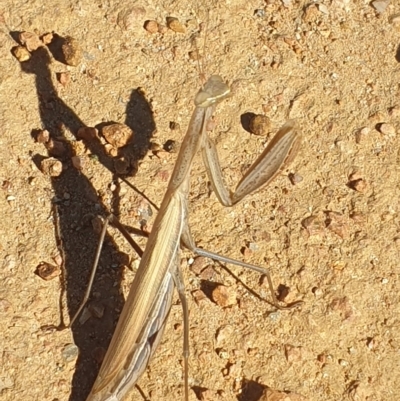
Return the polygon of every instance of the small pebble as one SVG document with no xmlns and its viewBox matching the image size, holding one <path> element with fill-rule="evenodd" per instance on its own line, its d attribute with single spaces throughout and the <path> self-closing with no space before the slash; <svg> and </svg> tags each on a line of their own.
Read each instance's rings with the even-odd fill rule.
<svg viewBox="0 0 400 401">
<path fill-rule="evenodd" d="M 26 47 L 26 49 L 30 52 L 37 50 L 38 48 L 43 46 L 43 43 L 39 36 L 34 33 L 30 32 L 21 32 L 19 35 L 19 40 L 22 45 Z"/>
<path fill-rule="evenodd" d="M 365 221 L 365 215 L 359 212 L 354 212 L 350 214 L 350 218 L 355 222 L 357 223 L 361 223 Z"/>
<path fill-rule="evenodd" d="M 400 24 L 400 13 L 396 13 L 396 14 L 390 16 L 389 20 L 392 24 L 396 25 Z"/>
<path fill-rule="evenodd" d="M 166 152 L 171 153 L 176 153 L 178 149 L 178 145 L 176 141 L 172 140 L 167 140 L 163 146 L 163 148 Z"/>
<path fill-rule="evenodd" d="M 105 151 L 108 155 L 112 157 L 116 157 L 118 154 L 118 150 L 110 144 L 105 144 L 104 147 Z"/>
<path fill-rule="evenodd" d="M 129 9 L 124 10 L 119 13 L 117 19 L 117 23 L 120 28 L 124 30 L 135 30 L 141 26 L 144 18 L 146 14 L 146 10 L 141 6 L 137 6 Z"/>
<path fill-rule="evenodd" d="M 79 354 L 79 348 L 74 344 L 68 344 L 66 345 L 65 345 L 62 351 L 62 355 L 63 359 L 67 362 L 70 362 L 75 361 Z"/>
<path fill-rule="evenodd" d="M 290 392 L 282 392 L 268 388 L 266 388 L 263 393 L 261 397 L 258 401 L 308 401 L 306 398 L 299 394 Z"/>
<path fill-rule="evenodd" d="M 12 53 L 16 59 L 20 62 L 24 62 L 29 60 L 31 58 L 31 54 L 29 52 L 25 47 L 21 46 L 17 46 L 12 48 Z"/>
<path fill-rule="evenodd" d="M 310 216 L 306 218 L 301 222 L 303 226 L 307 231 L 310 237 L 311 236 L 322 236 L 324 233 L 324 223 L 316 216 Z"/>
<path fill-rule="evenodd" d="M 41 170 L 43 174 L 53 177 L 57 177 L 61 175 L 63 168 L 62 162 L 54 158 L 46 158 L 40 162 L 40 170 Z"/>
<path fill-rule="evenodd" d="M 400 106 L 394 106 L 389 109 L 389 113 L 390 117 L 395 118 L 399 118 L 400 116 Z M 400 15 L 399 18 L 400 19 Z M 400 24 L 400 20 L 399 21 Z"/>
<path fill-rule="evenodd" d="M 40 130 L 36 138 L 37 142 L 43 144 L 48 142 L 50 138 L 50 135 L 48 130 Z"/>
<path fill-rule="evenodd" d="M 216 347 L 220 348 L 230 341 L 235 329 L 234 330 L 234 326 L 228 324 L 228 325 L 221 326 L 217 331 L 216 336 Z"/>
<path fill-rule="evenodd" d="M 103 317 L 105 308 L 104 305 L 100 304 L 90 304 L 89 307 L 89 309 L 92 315 L 93 316 L 99 319 L 100 319 Z"/>
<path fill-rule="evenodd" d="M 117 148 L 120 148 L 126 145 L 132 141 L 134 137 L 134 132 L 126 125 L 118 123 L 113 124 L 109 125 L 103 127 L 101 132 L 104 137 L 107 141 L 110 144 Z"/>
<path fill-rule="evenodd" d="M 386 123 L 382 123 L 379 127 L 379 130 L 382 134 L 391 136 L 396 134 L 396 132 L 395 127 L 391 124 Z"/>
<path fill-rule="evenodd" d="M 329 15 L 329 11 L 327 6 L 325 4 L 319 3 L 318 6 L 318 10 L 322 13 L 326 15 Z"/>
<path fill-rule="evenodd" d="M 77 66 L 80 62 L 82 58 L 82 51 L 79 44 L 78 40 L 69 36 L 67 36 L 64 43 L 61 48 L 65 63 L 68 65 L 73 66 Z"/>
<path fill-rule="evenodd" d="M 270 131 L 271 126 L 271 122 L 269 118 L 267 116 L 263 115 L 256 115 L 251 119 L 250 124 L 250 132 L 255 135 L 263 136 L 267 135 Z"/>
<path fill-rule="evenodd" d="M 365 180 L 361 179 L 356 179 L 358 180 L 350 181 L 348 184 L 349 187 L 354 190 L 358 192 L 363 193 L 367 190 L 368 186 Z"/>
<path fill-rule="evenodd" d="M 62 256 L 58 253 L 54 256 L 53 255 L 53 259 L 57 266 L 62 266 L 63 262 Z"/>
<path fill-rule="evenodd" d="M 202 58 L 201 57 L 201 56 L 198 50 L 193 50 L 195 51 L 190 51 L 188 55 L 191 60 L 196 61 Z"/>
<path fill-rule="evenodd" d="M 291 183 L 294 185 L 298 184 L 303 181 L 303 177 L 300 175 L 296 173 L 290 173 L 288 176 Z"/>
<path fill-rule="evenodd" d="M 218 305 L 224 308 L 230 306 L 235 305 L 237 302 L 237 295 L 235 291 L 230 287 L 229 288 L 223 285 L 217 285 L 212 292 L 212 300 Z"/>
<path fill-rule="evenodd" d="M 87 307 L 85 307 L 82 312 L 79 318 L 79 323 L 80 325 L 84 325 L 86 322 L 87 321 L 92 317 L 91 313 Z"/>
<path fill-rule="evenodd" d="M 197 275 L 199 275 L 204 268 L 206 268 L 208 262 L 206 257 L 199 256 L 201 257 L 196 257 L 194 260 L 191 264 L 189 262 L 190 268 L 189 266 L 190 271 Z"/>
<path fill-rule="evenodd" d="M 98 135 L 98 131 L 96 128 L 92 127 L 82 127 L 78 129 L 77 134 L 77 138 L 81 139 L 85 141 L 89 142 L 96 138 Z"/>
<path fill-rule="evenodd" d="M 192 295 L 197 305 L 199 305 L 199 303 L 207 298 L 205 294 L 202 290 L 196 290 L 192 292 Z"/>
<path fill-rule="evenodd" d="M 203 269 L 199 275 L 199 278 L 206 281 L 214 281 L 215 277 L 216 277 L 216 273 L 215 269 L 211 266 L 208 266 L 204 269 Z"/>
<path fill-rule="evenodd" d="M 57 266 L 50 264 L 46 262 L 42 262 L 37 266 L 36 270 L 36 274 L 44 280 L 47 281 L 51 280 L 57 277 L 61 274 L 61 270 L 59 266 Z"/>
<path fill-rule="evenodd" d="M 171 17 L 167 17 L 167 27 L 173 31 L 179 33 L 185 33 L 186 31 L 186 29 L 177 18 Z"/>
<path fill-rule="evenodd" d="M 330 211 L 326 212 L 327 216 L 326 225 L 328 229 L 337 235 L 342 238 L 348 238 L 349 234 L 348 233 L 347 227 L 346 220 L 342 214 L 336 212 Z"/>
<path fill-rule="evenodd" d="M 67 152 L 67 148 L 65 143 L 61 141 L 54 140 L 50 138 L 48 142 L 45 143 L 46 148 L 49 154 L 50 155 L 54 157 L 61 157 L 65 156 Z"/>
<path fill-rule="evenodd" d="M 128 173 L 130 169 L 130 165 L 128 161 L 123 158 L 118 158 L 120 159 L 114 159 L 114 166 L 115 170 L 118 175 L 123 175 L 128 174 Z"/>
<path fill-rule="evenodd" d="M 305 9 L 305 10 L 303 14 L 303 20 L 308 23 L 316 21 L 319 16 L 319 11 L 316 5 L 312 4 Z"/>
<path fill-rule="evenodd" d="M 356 132 L 356 138 L 355 136 L 356 142 L 357 143 L 361 143 L 364 139 L 370 132 L 371 131 L 369 127 L 364 127 L 362 128 Z"/>
<path fill-rule="evenodd" d="M 180 124 L 176 122 L 170 122 L 169 124 L 169 128 L 174 131 L 175 130 L 179 130 L 180 128 Z"/>
<path fill-rule="evenodd" d="M 11 312 L 12 312 L 12 305 L 8 300 L 4 298 L 0 298 L 0 314 Z"/>
<path fill-rule="evenodd" d="M 47 33 L 43 35 L 42 35 L 41 39 L 43 43 L 43 44 L 47 45 L 51 43 L 53 39 L 53 33 Z"/>
<path fill-rule="evenodd" d="M 145 30 L 152 34 L 160 32 L 159 31 L 159 26 L 157 22 L 153 20 L 149 20 L 145 22 L 144 26 Z"/>
<path fill-rule="evenodd" d="M 390 2 L 390 0 L 376 0 L 371 3 L 372 5 L 379 14 L 384 13 Z"/>
<path fill-rule="evenodd" d="M 91 353 L 92 358 L 99 364 L 101 364 L 103 361 L 107 350 L 102 347 L 97 347 L 93 349 Z"/>
<path fill-rule="evenodd" d="M 104 224 L 104 223 L 101 217 L 99 216 L 95 216 L 91 221 L 92 227 L 94 231 L 99 236 L 102 231 Z"/>
<path fill-rule="evenodd" d="M 57 74 L 57 78 L 60 84 L 64 87 L 66 87 L 69 83 L 71 78 L 70 77 L 70 73 L 68 72 L 62 72 Z"/>
<path fill-rule="evenodd" d="M 295 347 L 291 345 L 285 345 L 285 356 L 287 361 L 290 362 L 296 362 L 301 360 L 302 358 L 302 351 L 301 347 Z"/>
<path fill-rule="evenodd" d="M 375 343 L 374 338 L 368 338 L 367 341 L 367 347 L 371 350 L 373 350 L 375 347 Z"/>
<path fill-rule="evenodd" d="M 83 157 L 79 156 L 73 156 L 72 158 L 71 156 L 71 161 L 74 168 L 78 170 L 82 170 L 84 166 L 85 162 L 85 159 Z"/>
</svg>

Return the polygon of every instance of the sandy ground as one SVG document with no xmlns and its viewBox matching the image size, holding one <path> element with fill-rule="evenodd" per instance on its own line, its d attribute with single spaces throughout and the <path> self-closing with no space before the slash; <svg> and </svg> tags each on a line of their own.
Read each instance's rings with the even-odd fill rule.
<svg viewBox="0 0 400 401">
<path fill-rule="evenodd" d="M 214 136 L 227 184 L 232 188 L 272 136 L 253 136 L 243 128 L 248 113 L 265 114 L 273 121 L 272 133 L 288 119 L 296 117 L 304 140 L 296 160 L 271 185 L 230 209 L 222 207 L 211 192 L 200 156 L 195 162 L 190 197 L 190 227 L 199 246 L 271 269 L 275 286 L 290 289 L 285 301 L 304 300 L 301 308 L 277 313 L 264 299 L 269 299 L 268 288 L 258 274 L 229 265 L 234 277 L 208 259 L 191 265 L 191 253 L 182 250 L 181 260 L 190 310 L 190 399 L 257 401 L 264 387 L 301 394 L 307 401 L 348 400 L 357 401 L 398 400 L 400 388 L 399 207 L 400 26 L 391 20 L 400 12 L 400 6 L 395 0 L 379 15 L 367 0 L 323 0 L 317 5 L 301 0 L 289 0 L 286 8 L 280 0 L 215 2 L 201 8 L 196 1 L 61 1 L 57 0 L 21 2 L 7 0 L 1 5 L 0 88 L 1 114 L 0 137 L 1 221 L 0 228 L 0 400 L 85 400 L 98 371 L 100 359 L 109 342 L 133 275 L 139 260 L 114 227 L 108 231 L 87 315 L 70 330 L 47 332 L 41 327 L 68 322 L 83 297 L 98 239 L 92 220 L 112 210 L 128 227 L 150 226 L 165 191 L 177 154 L 148 151 L 152 142 L 162 147 L 168 139 L 180 144 L 193 109 L 193 98 L 200 85 L 198 65 L 191 52 L 197 51 L 189 37 L 200 30 L 198 44 L 202 51 L 206 31 L 203 65 L 206 76 L 217 73 L 234 86 L 234 95 L 217 107 Z M 181 347 L 182 341 L 181 307 L 176 294 L 165 333 L 154 359 L 138 383 L 145 398 L 135 389 L 127 400 L 183 400 Z M 126 157 L 137 167 L 137 173 L 126 178 L 136 191 L 120 179 L 114 158 L 105 151 L 104 140 L 98 139 L 85 144 L 75 141 L 78 128 L 98 125 L 118 121 L 134 129 L 136 137 Z M 51 46 L 34 51 L 31 60 L 20 64 L 11 52 L 21 31 L 52 32 L 77 39 L 84 53 L 75 68 L 56 60 Z M 34 139 L 40 129 L 48 129 L 52 138 L 63 140 L 67 152 L 59 157 L 65 169 L 59 177 L 48 177 L 37 166 L 48 154 L 45 146 Z M 149 33 L 142 27 L 147 19 L 163 24 L 170 15 L 178 18 L 187 32 Z M 223 283 L 236 300 L 229 308 L 218 305 L 207 296 L 214 283 Z M 61 266 L 61 275 L 46 282 L 34 273 L 41 261 Z M 81 172 L 73 167 L 70 157 L 74 151 L 85 163 Z M 68 72 L 71 80 L 64 87 L 56 74 Z M 73 343 L 79 348 L 79 356 L 68 355 Z"/>
</svg>

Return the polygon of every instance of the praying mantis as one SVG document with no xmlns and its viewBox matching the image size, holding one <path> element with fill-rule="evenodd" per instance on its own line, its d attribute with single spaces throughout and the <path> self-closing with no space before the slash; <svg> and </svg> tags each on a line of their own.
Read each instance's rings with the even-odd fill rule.
<svg viewBox="0 0 400 401">
<path fill-rule="evenodd" d="M 232 259 L 197 247 L 188 226 L 188 199 L 191 167 L 196 154 L 200 149 L 213 190 L 223 206 L 233 206 L 239 202 L 247 195 L 270 183 L 294 158 L 300 146 L 301 138 L 294 121 L 289 121 L 280 128 L 268 145 L 239 182 L 234 193 L 230 192 L 224 185 L 216 148 L 207 133 L 207 127 L 212 117 L 216 105 L 225 99 L 230 95 L 230 87 L 218 76 L 213 74 L 198 92 L 194 100 L 195 106 L 186 135 L 183 140 L 172 175 L 151 232 L 112 339 L 93 387 L 86 401 L 121 401 L 133 387 L 147 366 L 160 341 L 171 306 L 174 288 L 177 289 L 183 310 L 184 346 L 184 393 L 185 401 L 189 400 L 188 359 L 189 354 L 188 315 L 188 308 L 182 276 L 179 266 L 179 249 L 181 244 L 197 255 L 204 256 L 223 262 L 236 264 L 257 271 L 267 277 L 274 305 L 282 309 L 297 306 L 299 301 L 285 307 L 278 306 L 269 272 L 265 269 Z M 133 241 L 114 217 L 110 216 L 107 220 L 113 222 L 133 246 Z M 89 291 L 71 322 L 72 323 L 81 310 L 89 295 Z M 94 265 L 97 265 L 102 240 L 101 239 Z M 104 238 L 107 225 L 105 223 L 101 236 Z M 92 272 L 91 282 L 95 272 L 95 267 Z"/>
</svg>

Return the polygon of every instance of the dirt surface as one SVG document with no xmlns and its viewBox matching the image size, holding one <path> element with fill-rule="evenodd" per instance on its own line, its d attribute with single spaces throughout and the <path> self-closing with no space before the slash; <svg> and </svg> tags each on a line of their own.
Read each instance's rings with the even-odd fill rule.
<svg viewBox="0 0 400 401">
<path fill-rule="evenodd" d="M 270 299 L 267 285 L 258 274 L 229 265 L 234 277 L 209 260 L 193 261 L 190 252 L 182 251 L 181 260 L 190 310 L 190 399 L 256 401 L 266 388 L 296 393 L 308 400 L 399 400 L 400 383 L 399 186 L 400 46 L 399 3 L 393 0 L 381 15 L 367 0 L 281 1 L 232 0 L 199 6 L 197 1 L 50 1 L 6 2 L 1 5 L 0 90 L 1 109 L 0 204 L 2 219 L 0 226 L 0 400 L 85 400 L 94 381 L 126 296 L 138 259 L 115 228 L 109 228 L 89 306 L 72 330 L 48 332 L 41 328 L 69 321 L 84 294 L 99 237 L 97 216 L 113 211 L 127 227 L 150 229 L 176 159 L 176 153 L 156 151 L 170 139 L 180 144 L 193 109 L 193 98 L 201 83 L 192 35 L 199 31 L 198 47 L 206 53 L 202 59 L 205 75 L 218 74 L 232 84 L 234 94 L 217 108 L 213 133 L 228 186 L 232 188 L 272 137 L 252 135 L 245 130 L 248 113 L 265 114 L 272 120 L 272 134 L 289 118 L 297 118 L 304 142 L 295 161 L 270 185 L 233 208 L 223 208 L 211 192 L 200 156 L 195 160 L 190 198 L 190 226 L 198 246 L 271 269 L 275 287 L 288 292 L 285 302 L 304 300 L 301 309 L 276 312 L 264 299 Z M 145 398 L 135 388 L 128 400 L 183 400 L 181 306 L 176 295 L 162 342 L 148 369 L 138 383 Z M 135 133 L 133 141 L 118 151 L 108 149 L 102 136 L 77 141 L 78 129 L 85 126 L 100 128 L 112 122 L 127 124 Z M 21 32 L 54 33 L 52 43 L 31 52 L 31 59 L 20 63 L 11 52 Z M 50 154 L 40 141 L 42 128 L 48 130 L 53 141 L 61 142 L 55 151 L 65 170 L 56 178 L 42 173 L 38 167 Z M 210 300 L 209 293 L 216 283 L 225 284 L 234 304 L 226 308 Z M 157 25 L 144 23 L 150 19 L 166 26 L 166 17 L 176 17 L 185 29 L 185 34 L 161 26 L 161 33 L 152 33 Z M 78 66 L 67 66 L 59 52 L 65 42 L 79 44 L 80 54 L 68 49 Z M 43 280 L 35 271 L 43 262 L 50 263 L 51 280 Z"/>
</svg>

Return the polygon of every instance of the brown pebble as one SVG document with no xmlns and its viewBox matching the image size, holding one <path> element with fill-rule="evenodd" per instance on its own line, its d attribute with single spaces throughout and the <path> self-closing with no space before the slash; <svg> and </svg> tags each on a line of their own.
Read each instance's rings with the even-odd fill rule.
<svg viewBox="0 0 400 401">
<path fill-rule="evenodd" d="M 335 212 L 330 211 L 325 214 L 327 214 L 327 218 L 326 223 L 328 229 L 337 235 L 342 238 L 348 238 L 348 234 L 347 225 L 344 217 L 342 214 Z"/>
<path fill-rule="evenodd" d="M 302 223 L 303 227 L 308 231 L 309 236 L 322 236 L 324 233 L 324 225 L 322 221 L 316 216 L 310 216 L 304 219 L 303 219 Z"/>
<path fill-rule="evenodd" d="M 266 389 L 265 389 L 259 401 L 307 401 L 307 399 L 301 395 L 296 393 L 286 392 L 282 392 L 274 390 L 268 388 Z"/>
<path fill-rule="evenodd" d="M 42 262 L 37 266 L 36 270 L 36 274 L 44 280 L 47 281 L 51 280 L 57 277 L 61 274 L 61 269 L 57 266 L 50 264 L 46 262 Z"/>
<path fill-rule="evenodd" d="M 105 150 L 108 155 L 112 157 L 116 157 L 118 154 L 118 150 L 110 144 L 105 144 L 104 147 Z"/>
<path fill-rule="evenodd" d="M 263 136 L 267 135 L 270 131 L 271 126 L 271 122 L 269 118 L 267 116 L 263 115 L 256 115 L 251 119 L 250 124 L 250 132 L 255 135 Z"/>
<path fill-rule="evenodd" d="M 58 253 L 57 254 L 53 256 L 53 259 L 57 266 L 62 266 L 63 262 L 63 260 L 62 256 Z"/>
<path fill-rule="evenodd" d="M 45 143 L 46 148 L 48 152 L 51 156 L 58 157 L 64 157 L 67 152 L 67 148 L 65 143 L 61 141 L 54 140 L 50 138 L 48 142 Z"/>
<path fill-rule="evenodd" d="M 12 305 L 8 300 L 4 298 L 0 298 L 0 314 L 5 313 L 12 312 Z"/>
<path fill-rule="evenodd" d="M 100 364 L 103 362 L 105 355 L 106 351 L 107 350 L 102 347 L 97 347 L 93 349 L 91 353 L 92 358 L 99 364 Z"/>
<path fill-rule="evenodd" d="M 173 31 L 179 33 L 185 33 L 186 31 L 186 29 L 177 18 L 171 17 L 167 17 L 167 27 Z"/>
<path fill-rule="evenodd" d="M 126 145 L 132 141 L 134 137 L 134 132 L 126 125 L 118 123 L 116 123 L 109 125 L 102 127 L 102 134 L 109 144 L 110 144 L 117 148 L 120 148 Z"/>
<path fill-rule="evenodd" d="M 362 193 L 366 191 L 368 187 L 367 182 L 364 180 L 360 178 L 361 179 L 354 180 L 349 182 L 348 185 L 350 188 L 358 192 Z"/>
<path fill-rule="evenodd" d="M 218 328 L 215 338 L 216 338 L 216 347 L 220 348 L 226 344 L 231 340 L 235 330 L 234 326 L 232 325 L 227 324 Z"/>
<path fill-rule="evenodd" d="M 80 325 L 82 325 L 86 323 L 92 316 L 88 308 L 86 307 L 85 307 L 80 315 L 78 320 Z"/>
<path fill-rule="evenodd" d="M 178 149 L 178 145 L 176 141 L 172 140 L 167 140 L 163 146 L 163 148 L 166 152 L 171 153 L 176 153 Z"/>
<path fill-rule="evenodd" d="M 46 34 L 42 35 L 41 39 L 43 43 L 43 44 L 47 45 L 51 43 L 53 39 L 53 33 L 44 33 Z"/>
<path fill-rule="evenodd" d="M 93 316 L 99 319 L 100 319 L 103 317 L 105 308 L 104 305 L 96 303 L 97 304 L 91 303 L 88 308 L 92 315 Z"/>
<path fill-rule="evenodd" d="M 78 40 L 69 36 L 67 36 L 63 45 L 62 46 L 62 53 L 66 64 L 72 66 L 77 66 L 80 62 L 82 58 L 82 51 L 79 44 Z"/>
<path fill-rule="evenodd" d="M 357 223 L 361 223 L 364 222 L 365 218 L 364 214 L 363 214 L 359 212 L 354 212 L 350 214 L 350 218 L 355 222 Z"/>
<path fill-rule="evenodd" d="M 192 292 L 192 295 L 196 303 L 196 304 L 200 304 L 199 303 L 207 298 L 205 294 L 202 290 L 196 290 Z"/>
<path fill-rule="evenodd" d="M 303 181 L 303 177 L 298 174 L 294 173 L 290 173 L 288 176 L 290 181 L 293 185 L 295 185 Z"/>
<path fill-rule="evenodd" d="M 102 231 L 104 224 L 104 223 L 101 217 L 99 216 L 95 216 L 91 221 L 92 227 L 95 233 L 99 235 Z"/>
<path fill-rule="evenodd" d="M 169 128 L 174 131 L 175 130 L 179 130 L 180 128 L 180 124 L 176 122 L 170 122 L 169 124 Z"/>
<path fill-rule="evenodd" d="M 229 288 L 221 284 L 216 286 L 212 292 L 212 300 L 218 305 L 224 308 L 230 306 L 231 306 L 237 303 L 237 295 L 235 291 L 231 288 Z"/>
<path fill-rule="evenodd" d="M 396 130 L 394 126 L 391 124 L 386 123 L 382 123 L 381 125 L 380 123 L 379 130 L 380 132 L 385 135 L 394 135 L 396 134 Z"/>
<path fill-rule="evenodd" d="M 84 166 L 85 162 L 85 159 L 83 157 L 79 156 L 73 156 L 72 158 L 71 156 L 71 161 L 74 168 L 78 170 L 82 170 Z"/>
<path fill-rule="evenodd" d="M 396 118 L 400 117 L 400 106 L 394 106 L 389 109 L 389 113 L 390 117 L 395 118 Z"/>
<path fill-rule="evenodd" d="M 352 172 L 349 177 L 349 181 L 354 181 L 362 178 L 362 174 L 361 172 L 356 170 L 357 171 Z"/>
<path fill-rule="evenodd" d="M 201 56 L 198 50 L 193 50 L 195 51 L 190 51 L 189 54 L 189 58 L 192 60 L 196 61 L 200 59 L 201 57 Z"/>
<path fill-rule="evenodd" d="M 159 31 L 159 27 L 158 23 L 154 20 L 149 20 L 145 22 L 144 26 L 145 30 L 152 34 L 160 32 Z"/>
<path fill-rule="evenodd" d="M 77 134 L 77 138 L 81 139 L 85 141 L 89 142 L 96 138 L 98 135 L 98 131 L 96 128 L 92 127 L 82 127 L 78 129 Z"/>
<path fill-rule="evenodd" d="M 65 87 L 69 84 L 71 77 L 69 72 L 62 72 L 57 74 L 57 78 L 60 84 L 64 87 Z"/>
<path fill-rule="evenodd" d="M 36 141 L 39 143 L 43 144 L 48 142 L 50 138 L 50 135 L 48 130 L 40 130 L 37 135 L 36 137 Z"/>
<path fill-rule="evenodd" d="M 199 275 L 199 278 L 206 281 L 212 281 L 214 280 L 216 276 L 216 272 L 214 268 L 212 266 L 208 266 L 204 269 L 203 269 Z"/>
<path fill-rule="evenodd" d="M 128 161 L 123 158 L 119 158 L 121 159 L 115 159 L 114 162 L 114 166 L 116 173 L 120 175 L 124 175 L 128 173 L 130 168 L 130 165 Z"/>
<path fill-rule="evenodd" d="M 20 62 L 24 62 L 29 60 L 31 58 L 31 54 L 29 52 L 25 47 L 21 46 L 17 46 L 12 48 L 12 53 L 16 59 Z"/>
<path fill-rule="evenodd" d="M 124 10 L 119 13 L 117 19 L 117 23 L 121 29 L 126 30 L 134 30 L 138 28 L 143 24 L 143 20 L 146 14 L 146 10 L 140 6 L 136 6 L 138 7 L 133 7 L 129 9 Z"/>
<path fill-rule="evenodd" d="M 43 42 L 42 41 L 37 34 L 30 32 L 21 32 L 19 35 L 19 40 L 21 44 L 25 46 L 28 51 L 31 52 L 37 50 L 38 48 L 43 46 Z"/>
<path fill-rule="evenodd" d="M 199 275 L 203 269 L 207 266 L 207 259 L 206 257 L 198 256 L 200 257 L 196 257 L 193 262 L 189 267 L 190 271 L 197 275 Z"/>
<path fill-rule="evenodd" d="M 343 319 L 344 320 L 351 318 L 354 314 L 353 306 L 352 306 L 347 297 L 343 297 L 341 298 L 334 298 L 330 304 L 330 308 L 334 311 L 338 312 Z"/>
<path fill-rule="evenodd" d="M 302 358 L 302 351 L 301 347 L 295 347 L 291 345 L 285 345 L 285 356 L 287 361 L 290 362 L 296 362 L 301 360 Z"/>
<path fill-rule="evenodd" d="M 368 127 L 364 127 L 362 128 L 356 132 L 356 143 L 361 143 L 367 136 L 370 132 L 370 128 Z"/>
<path fill-rule="evenodd" d="M 316 21 L 319 16 L 320 13 L 316 5 L 312 4 L 305 9 L 305 10 L 303 14 L 303 20 L 308 23 Z"/>
<path fill-rule="evenodd" d="M 57 177 L 61 175 L 63 168 L 61 161 L 51 157 L 52 158 L 47 158 L 42 160 L 40 163 L 40 170 L 41 170 L 43 174 L 53 177 Z"/>
</svg>

